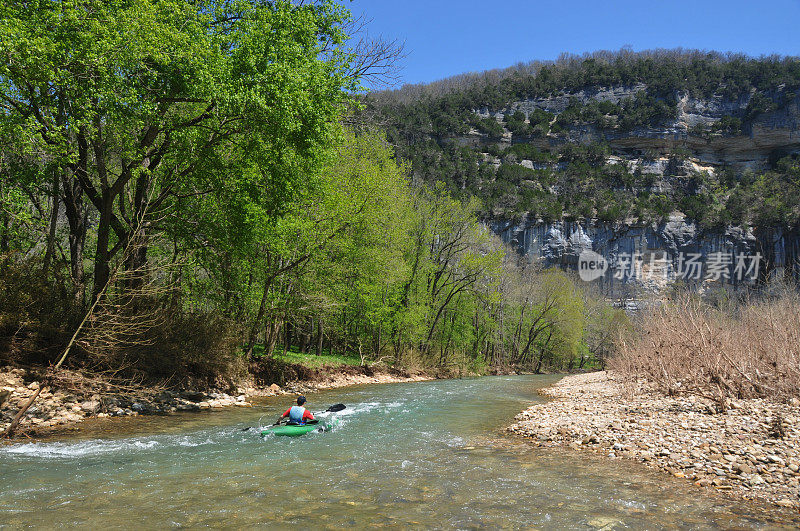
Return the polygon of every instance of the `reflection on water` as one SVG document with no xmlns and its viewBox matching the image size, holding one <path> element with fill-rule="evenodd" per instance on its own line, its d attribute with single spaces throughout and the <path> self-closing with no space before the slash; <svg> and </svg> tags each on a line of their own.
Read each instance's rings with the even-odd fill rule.
<svg viewBox="0 0 800 531">
<path fill-rule="evenodd" d="M 321 409 L 340 401 L 348 405 L 334 431 L 295 438 L 259 437 L 257 431 L 242 429 L 269 423 L 283 411 L 289 399 L 271 399 L 257 408 L 162 418 L 128 419 L 91 425 L 77 438 L 0 446 L 0 523 L 12 526 L 137 526 L 286 527 L 401 526 L 460 528 L 493 527 L 540 528 L 600 528 L 749 527 L 772 524 L 755 509 L 692 489 L 685 482 L 622 462 L 608 462 L 560 451 L 532 449 L 521 440 L 505 435 L 502 429 L 523 406 L 537 399 L 535 389 L 554 380 L 550 377 L 518 376 L 354 387 L 309 395 L 309 407 Z"/>
</svg>

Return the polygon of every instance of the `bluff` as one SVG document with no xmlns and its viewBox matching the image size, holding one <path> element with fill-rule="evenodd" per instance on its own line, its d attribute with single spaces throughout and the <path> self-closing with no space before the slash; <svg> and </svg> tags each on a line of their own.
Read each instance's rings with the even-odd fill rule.
<svg viewBox="0 0 800 531">
<path fill-rule="evenodd" d="M 800 280 L 800 233 L 780 227 L 745 230 L 739 227 L 729 227 L 724 230 L 705 230 L 679 215 L 673 215 L 666 221 L 648 224 L 599 222 L 595 220 L 546 222 L 526 219 L 517 220 L 497 219 L 488 222 L 489 227 L 507 244 L 521 255 L 545 266 L 575 270 L 579 269 L 579 261 L 589 250 L 608 261 L 608 269 L 598 279 L 592 279 L 605 294 L 621 298 L 636 298 L 648 293 L 656 294 L 666 289 L 676 281 L 699 289 L 713 281 L 729 284 L 735 288 L 769 278 L 776 278 Z M 724 266 L 724 272 L 714 279 L 714 263 Z M 700 263 L 694 270 L 688 266 L 691 259 Z"/>
<path fill-rule="evenodd" d="M 492 229 L 521 253 L 547 264 L 575 267 L 581 251 L 592 250 L 613 262 L 621 255 L 633 253 L 645 260 L 659 252 L 667 259 L 666 281 L 648 282 L 634 275 L 634 284 L 655 290 L 680 277 L 682 255 L 699 254 L 705 262 L 715 253 L 730 255 L 732 261 L 745 254 L 761 256 L 760 277 L 796 273 L 800 196 L 800 65 L 798 58 L 757 58 L 701 52 L 669 51 L 634 53 L 624 51 L 564 58 L 554 63 L 532 63 L 505 70 L 467 75 L 431 84 L 375 94 L 366 98 L 366 112 L 384 126 L 400 157 L 410 161 L 415 178 L 449 188 L 454 195 L 479 197 L 483 206 L 481 215 Z M 610 269 L 600 282 L 618 288 Z"/>
</svg>

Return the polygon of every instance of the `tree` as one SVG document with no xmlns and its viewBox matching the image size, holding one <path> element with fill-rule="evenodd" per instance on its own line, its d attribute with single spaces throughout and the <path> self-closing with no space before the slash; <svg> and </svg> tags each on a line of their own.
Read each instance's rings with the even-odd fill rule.
<svg viewBox="0 0 800 531">
<path fill-rule="evenodd" d="M 230 184 L 226 176 L 247 172 L 257 176 L 265 207 L 274 211 L 304 187 L 303 170 L 319 156 L 320 147 L 329 141 L 347 89 L 355 88 L 355 79 L 348 74 L 348 56 L 342 48 L 346 36 L 340 29 L 348 13 L 331 1 L 307 3 L 240 1 L 217 3 L 195 3 L 178 0 L 147 0 L 64 2 L 9 2 L 0 7 L 0 84 L 3 127 L 27 139 L 27 150 L 38 149 L 57 162 L 69 225 L 73 264 L 82 259 L 80 244 L 86 237 L 84 197 L 98 212 L 92 287 L 96 295 L 108 281 L 110 264 L 129 240 L 137 243 L 125 268 L 134 272 L 147 264 L 147 234 L 168 215 L 176 202 L 188 195 L 218 192 Z M 138 234 L 134 234 L 137 218 L 145 211 L 148 215 Z M 76 285 L 81 283 L 81 271 L 74 271 Z"/>
</svg>

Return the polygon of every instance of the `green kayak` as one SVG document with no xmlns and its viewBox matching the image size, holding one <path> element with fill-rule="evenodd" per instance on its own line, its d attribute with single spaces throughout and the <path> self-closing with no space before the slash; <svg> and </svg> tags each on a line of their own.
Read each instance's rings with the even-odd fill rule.
<svg viewBox="0 0 800 531">
<path fill-rule="evenodd" d="M 294 437 L 304 435 L 317 429 L 322 430 L 323 426 L 316 424 L 294 425 L 285 425 L 270 427 L 262 430 L 261 435 L 267 435 L 272 434 L 276 436 L 285 436 Z"/>
<path fill-rule="evenodd" d="M 268 427 L 261 430 L 261 436 L 271 435 L 295 437 L 304 435 L 313 431 L 317 431 L 322 432 L 329 431 L 335 426 L 339 424 L 338 419 L 333 418 L 320 423 L 318 420 L 310 421 L 304 425 L 290 424 Z"/>
</svg>

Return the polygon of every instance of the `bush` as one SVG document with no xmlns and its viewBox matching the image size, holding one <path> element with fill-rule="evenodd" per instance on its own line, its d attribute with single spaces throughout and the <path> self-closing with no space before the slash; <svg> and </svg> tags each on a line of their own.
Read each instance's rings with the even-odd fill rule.
<svg viewBox="0 0 800 531">
<path fill-rule="evenodd" d="M 111 373 L 134 381 L 151 382 L 169 380 L 172 384 L 182 383 L 198 386 L 208 386 L 228 382 L 244 374 L 245 364 L 238 354 L 238 331 L 232 321 L 207 312 L 187 312 L 179 306 L 169 304 L 168 294 L 124 298 L 112 296 L 90 318 L 65 362 L 66 367 Z M 43 279 L 41 262 L 37 260 L 14 261 L 9 255 L 0 257 L 0 349 L 0 364 L 51 366 L 56 363 L 87 311 L 69 289 L 70 282 L 57 276 L 48 283 Z"/>
<path fill-rule="evenodd" d="M 8 363 L 28 365 L 48 365 L 54 363 L 69 339 L 71 330 L 79 323 L 82 317 L 65 280 L 57 278 L 51 285 L 43 278 L 41 261 L 37 259 L 16 260 L 12 255 L 0 255 L 0 330 L 0 363 Z"/>
<path fill-rule="evenodd" d="M 653 308 L 638 319 L 637 328 L 642 332 L 632 337 L 620 338 L 617 353 L 611 360 L 611 368 L 631 379 L 645 378 L 658 389 L 669 395 L 686 394 L 714 399 L 722 410 L 726 410 L 729 399 L 756 398 L 786 399 L 800 394 L 800 320 L 800 298 L 796 292 L 788 289 L 778 289 L 776 295 L 770 295 L 757 300 L 711 305 L 694 296 L 682 294 L 660 307 Z"/>
<path fill-rule="evenodd" d="M 500 140 L 502 137 L 504 132 L 504 128 L 495 118 L 490 117 L 477 120 L 475 124 L 476 128 L 481 132 L 487 135 L 490 140 Z"/>
<path fill-rule="evenodd" d="M 147 337 L 135 338 L 115 351 L 111 367 L 129 367 L 127 371 L 131 377 L 140 376 L 144 379 L 154 381 L 168 380 L 182 383 L 192 388 L 216 387 L 232 387 L 232 383 L 245 376 L 247 367 L 245 357 L 238 352 L 239 336 L 234 325 L 230 320 L 204 312 L 185 312 L 177 310 L 162 310 L 154 326 L 145 332 Z"/>
</svg>

